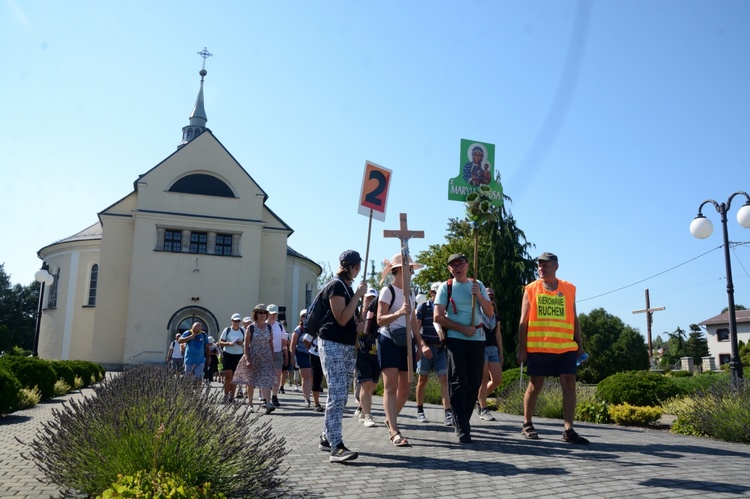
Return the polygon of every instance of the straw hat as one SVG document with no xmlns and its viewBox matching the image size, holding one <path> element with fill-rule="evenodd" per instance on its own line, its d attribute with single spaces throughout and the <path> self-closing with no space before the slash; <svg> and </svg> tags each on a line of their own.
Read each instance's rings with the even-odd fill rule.
<svg viewBox="0 0 750 499">
<path fill-rule="evenodd" d="M 402 266 L 402 253 L 397 253 L 392 257 L 391 262 L 391 268 L 396 268 Z M 409 267 L 413 269 L 419 269 L 424 267 L 423 265 L 416 263 L 409 257 Z"/>
</svg>

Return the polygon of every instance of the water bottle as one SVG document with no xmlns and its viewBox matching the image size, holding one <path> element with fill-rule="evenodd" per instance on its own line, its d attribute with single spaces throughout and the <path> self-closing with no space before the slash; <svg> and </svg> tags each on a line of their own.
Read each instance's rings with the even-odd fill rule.
<svg viewBox="0 0 750 499">
<path fill-rule="evenodd" d="M 576 365 L 579 366 L 583 363 L 588 360 L 589 356 L 589 354 L 585 352 L 578 357 L 578 358 L 576 362 Z"/>
</svg>

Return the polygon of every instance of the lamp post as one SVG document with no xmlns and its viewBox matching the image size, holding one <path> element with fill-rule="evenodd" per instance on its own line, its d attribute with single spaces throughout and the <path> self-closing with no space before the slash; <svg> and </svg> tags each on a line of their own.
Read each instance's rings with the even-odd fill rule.
<svg viewBox="0 0 750 499">
<path fill-rule="evenodd" d="M 702 208 L 708 203 L 712 204 L 721 216 L 727 285 L 731 359 L 729 363 L 732 385 L 737 388 L 743 379 L 743 370 L 739 352 L 737 335 L 735 305 L 734 300 L 734 288 L 732 278 L 727 225 L 727 215 L 734 197 L 742 194 L 746 199 L 745 203 L 739 210 L 737 214 L 737 220 L 740 225 L 746 228 L 750 228 L 750 197 L 746 192 L 739 191 L 732 194 L 726 203 L 720 204 L 713 200 L 705 200 L 699 207 L 698 216 L 690 223 L 690 231 L 693 236 L 700 239 L 704 239 L 710 236 L 713 230 L 713 225 L 701 212 Z"/>
<path fill-rule="evenodd" d="M 43 297 L 46 284 L 48 286 L 54 282 L 54 277 L 48 271 L 49 267 L 46 262 L 42 264 L 42 268 L 35 273 L 35 280 L 40 283 L 37 315 L 36 317 L 35 332 L 32 355 L 38 358 L 38 347 L 40 328 L 43 306 Z"/>
</svg>

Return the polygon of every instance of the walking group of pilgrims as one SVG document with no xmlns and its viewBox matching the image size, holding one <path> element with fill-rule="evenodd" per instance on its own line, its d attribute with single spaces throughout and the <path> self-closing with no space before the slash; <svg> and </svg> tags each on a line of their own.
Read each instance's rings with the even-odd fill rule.
<svg viewBox="0 0 750 499">
<path fill-rule="evenodd" d="M 235 313 L 217 341 L 202 332 L 200 322 L 174 340 L 167 362 L 184 362 L 185 373 L 197 376 L 210 369 L 201 363 L 218 353 L 222 360 L 224 403 L 234 403 L 243 391 L 250 410 L 255 411 L 254 390 L 259 389 L 258 409 L 269 414 L 281 405 L 277 397 L 287 380 L 296 391 L 301 389 L 306 408 L 324 414 L 318 448 L 329 453 L 329 461 L 341 463 L 357 459 L 358 454 L 344 445 L 342 422 L 353 379 L 358 405 L 354 416 L 367 428 L 382 426 L 372 414 L 372 395 L 382 375 L 384 424 L 391 444 L 403 448 L 411 445 L 399 426 L 399 417 L 410 393 L 410 370 L 418 375 L 416 386 L 417 422 L 428 423 L 424 408 L 425 386 L 432 371 L 439 380 L 444 418 L 439 422 L 454 428 L 456 441 L 468 445 L 472 443 L 471 418 L 475 414 L 484 421 L 496 420 L 487 406 L 487 398 L 502 382 L 503 346 L 499 309 L 504 305 L 496 302 L 494 290 L 469 275 L 469 260 L 461 253 L 451 255 L 445 263 L 451 279 L 431 284 L 428 300 L 418 305 L 412 291 L 404 292 L 404 272 L 412 273 L 423 266 L 409 259 L 405 263 L 400 252 L 384 262 L 380 291 L 367 286 L 365 279 L 355 282 L 363 267 L 359 252 L 350 249 L 340 254 L 338 271 L 319 293 L 325 312 L 316 336 L 306 331 L 307 310 L 301 310 L 298 324 L 290 334 L 278 320 L 278 306 L 257 304 L 248 318 Z M 520 433 L 525 439 L 539 439 L 531 418 L 546 377 L 559 377 L 563 393 L 563 441 L 577 445 L 590 443 L 573 429 L 577 361 L 584 351 L 575 305 L 575 285 L 557 278 L 558 256 L 545 251 L 537 259 L 538 279 L 525 286 L 518 330 L 517 363 L 526 366 L 529 382 L 524 397 L 524 414 Z M 406 331 L 411 331 L 412 364 L 407 351 Z M 327 383 L 327 394 L 324 407 L 320 401 L 324 376 Z M 299 375 L 299 385 L 294 382 L 293 371 Z"/>
</svg>

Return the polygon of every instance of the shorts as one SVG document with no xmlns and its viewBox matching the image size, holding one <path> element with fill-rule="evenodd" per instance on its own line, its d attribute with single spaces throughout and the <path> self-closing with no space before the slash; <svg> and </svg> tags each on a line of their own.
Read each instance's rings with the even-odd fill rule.
<svg viewBox="0 0 750 499">
<path fill-rule="evenodd" d="M 298 350 L 295 353 L 296 364 L 299 369 L 311 368 L 310 354 L 307 352 L 302 352 Z"/>
<path fill-rule="evenodd" d="M 184 363 L 185 370 L 185 374 L 193 376 L 197 378 L 202 378 L 204 374 L 204 370 L 205 362 L 198 363 Z"/>
<path fill-rule="evenodd" d="M 242 356 L 243 355 L 237 354 L 233 354 L 224 352 L 223 357 L 223 363 L 224 371 L 230 371 L 234 372 L 235 371 Z"/>
<path fill-rule="evenodd" d="M 276 370 L 281 370 L 283 366 L 283 353 L 284 352 L 280 351 L 278 352 L 274 352 L 273 355 L 273 359 L 274 365 Z"/>
<path fill-rule="evenodd" d="M 542 353 L 527 353 L 527 376 L 533 376 L 556 377 L 562 374 L 577 374 L 577 351 L 571 351 L 560 354 Z"/>
<path fill-rule="evenodd" d="M 407 350 L 406 347 L 398 347 L 391 338 L 386 337 L 381 334 L 378 338 L 378 359 L 380 363 L 381 370 L 389 368 L 396 368 L 400 371 L 408 372 Z"/>
<path fill-rule="evenodd" d="M 295 365 L 294 361 L 291 356 L 288 352 L 287 357 L 287 362 L 283 364 L 282 369 L 282 370 L 287 371 L 294 371 L 295 369 Z"/>
<path fill-rule="evenodd" d="M 484 359 L 485 363 L 500 363 L 499 348 L 496 346 L 485 346 Z"/>
<path fill-rule="evenodd" d="M 417 364 L 417 371 L 420 376 L 427 376 L 433 369 L 438 376 L 447 375 L 447 355 L 445 346 L 439 345 L 429 345 L 429 347 L 432 352 L 432 359 L 426 359 L 423 354 Z"/>
<path fill-rule="evenodd" d="M 366 353 L 360 353 L 357 355 L 356 368 L 357 381 L 360 383 L 370 381 L 377 383 L 381 374 L 381 370 L 379 360 L 377 355 Z"/>
</svg>

